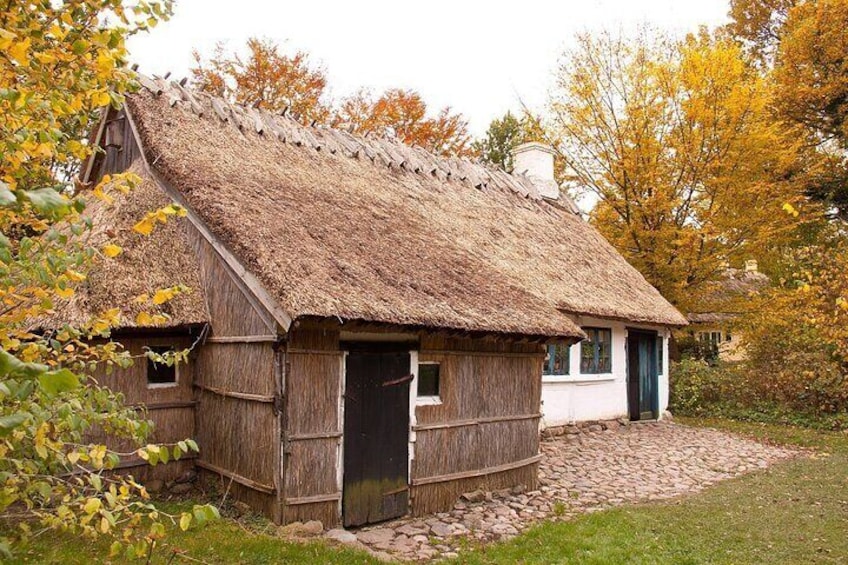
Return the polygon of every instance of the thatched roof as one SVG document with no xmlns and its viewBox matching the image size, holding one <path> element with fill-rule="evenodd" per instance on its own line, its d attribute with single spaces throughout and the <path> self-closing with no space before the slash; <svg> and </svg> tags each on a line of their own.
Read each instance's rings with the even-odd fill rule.
<svg viewBox="0 0 848 565">
<path fill-rule="evenodd" d="M 441 158 L 391 140 L 358 136 L 329 128 L 301 126 L 291 119 L 226 103 L 222 100 L 192 92 L 175 83 L 142 78 L 143 90 L 128 97 L 127 106 L 148 162 L 172 189 L 177 190 L 200 219 L 259 281 L 291 318 L 320 317 L 467 330 L 561 337 L 583 337 L 570 315 L 579 314 L 666 325 L 685 325 L 685 319 L 578 214 L 569 200 L 544 201 L 529 178 L 510 175 L 463 160 Z"/>
<path fill-rule="evenodd" d="M 166 314 L 170 320 L 159 327 L 173 327 L 204 323 L 209 320 L 199 280 L 199 268 L 196 257 L 185 236 L 185 219 L 172 217 L 166 224 L 159 224 L 148 237 L 132 231 L 132 226 L 144 217 L 146 213 L 172 203 L 158 186 L 147 176 L 140 162 L 130 170 L 142 177 L 142 182 L 125 195 L 109 190 L 115 201 L 109 204 L 90 195 L 83 215 L 92 220 L 93 228 L 88 244 L 97 247 L 117 241 L 123 249 L 121 254 L 111 259 L 103 257 L 97 260 L 87 274 L 87 278 L 77 286 L 73 297 L 56 305 L 54 314 L 36 323 L 41 328 L 58 328 L 65 324 L 79 326 L 108 309 L 116 307 L 121 308 L 121 327 L 128 328 L 136 327 L 136 316 L 143 311 L 152 314 Z M 133 298 L 146 293 L 152 295 L 157 289 L 186 284 L 191 290 L 159 306 L 134 302 Z"/>
<path fill-rule="evenodd" d="M 719 280 L 715 281 L 705 290 L 701 305 L 686 316 L 690 323 L 703 324 L 719 324 L 733 319 L 747 310 L 747 302 L 751 297 L 769 286 L 770 280 L 767 274 L 754 270 L 727 268 Z"/>
</svg>

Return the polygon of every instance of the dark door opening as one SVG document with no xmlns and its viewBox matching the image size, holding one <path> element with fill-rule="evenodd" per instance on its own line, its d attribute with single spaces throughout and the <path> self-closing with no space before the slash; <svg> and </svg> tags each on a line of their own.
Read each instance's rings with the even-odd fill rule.
<svg viewBox="0 0 848 565">
<path fill-rule="evenodd" d="M 410 369 L 410 356 L 408 352 L 388 351 L 376 351 L 372 349 L 352 350 L 347 355 L 344 415 L 343 524 L 348 527 L 384 521 L 407 514 L 409 501 L 408 472 L 409 409 Z"/>
<path fill-rule="evenodd" d="M 659 413 L 657 346 L 657 332 L 628 329 L 627 346 L 627 360 L 628 404 L 630 421 L 658 419 Z"/>
</svg>

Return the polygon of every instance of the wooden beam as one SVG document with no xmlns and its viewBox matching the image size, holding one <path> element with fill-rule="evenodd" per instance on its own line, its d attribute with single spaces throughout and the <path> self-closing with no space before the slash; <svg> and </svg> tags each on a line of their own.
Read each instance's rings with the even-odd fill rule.
<svg viewBox="0 0 848 565">
<path fill-rule="evenodd" d="M 274 335 L 251 335 L 247 336 L 214 336 L 206 338 L 206 343 L 273 343 L 278 341 L 278 336 Z"/>
<path fill-rule="evenodd" d="M 341 498 L 341 492 L 335 493 L 302 497 L 285 498 L 285 504 L 290 506 L 295 505 L 301 505 L 328 502 L 338 502 Z"/>
<path fill-rule="evenodd" d="M 188 219 L 219 255 L 234 276 L 234 280 L 272 330 L 277 324 L 284 332 L 288 332 L 292 322 L 291 317 L 281 308 L 277 302 L 264 288 L 258 279 L 243 266 L 236 256 L 231 253 L 217 238 L 198 215 L 188 204 L 181 192 L 175 188 L 148 162 L 138 130 L 130 112 L 127 107 L 125 114 L 139 149 L 142 161 L 146 170 L 165 193 L 176 203 L 186 209 Z"/>
<path fill-rule="evenodd" d="M 308 349 L 303 349 L 291 348 L 287 349 L 286 353 L 291 354 L 319 355 L 325 355 L 340 356 L 344 354 L 344 351 L 340 350 L 330 350 Z"/>
<path fill-rule="evenodd" d="M 436 350 L 420 349 L 418 355 L 448 355 L 459 356 L 492 357 L 521 358 L 525 358 L 542 359 L 546 356 L 546 352 L 497 352 L 475 351 L 447 350 Z"/>
<path fill-rule="evenodd" d="M 242 476 L 236 473 L 219 467 L 203 460 L 198 459 L 194 462 L 197 466 L 228 478 L 249 488 L 268 494 L 274 494 L 276 489 L 272 486 L 264 484 Z"/>
<path fill-rule="evenodd" d="M 131 405 L 132 408 L 139 409 L 145 409 L 148 411 L 171 409 L 194 408 L 198 401 L 190 400 L 188 401 L 153 402 L 151 403 L 136 403 Z"/>
<path fill-rule="evenodd" d="M 447 429 L 493 423 L 538 419 L 542 418 L 540 413 L 531 414 L 515 415 L 493 417 L 469 419 L 416 425 L 411 428 L 415 431 L 423 431 Z"/>
<path fill-rule="evenodd" d="M 494 474 L 527 466 L 537 463 L 542 459 L 542 455 L 540 454 L 526 459 L 477 470 L 473 470 L 436 476 L 427 477 L 418 479 L 413 479 L 409 482 L 414 486 L 419 486 L 482 476 Z"/>
<path fill-rule="evenodd" d="M 203 391 L 207 391 L 217 395 L 251 401 L 266 403 L 275 403 L 275 396 L 260 395 L 251 393 L 246 393 L 235 391 L 230 391 L 197 383 L 193 385 Z"/>
<path fill-rule="evenodd" d="M 321 432 L 301 434 L 293 434 L 286 437 L 287 441 L 303 441 L 325 439 L 340 438 L 344 434 L 340 431 L 331 431 L 329 432 Z"/>
</svg>

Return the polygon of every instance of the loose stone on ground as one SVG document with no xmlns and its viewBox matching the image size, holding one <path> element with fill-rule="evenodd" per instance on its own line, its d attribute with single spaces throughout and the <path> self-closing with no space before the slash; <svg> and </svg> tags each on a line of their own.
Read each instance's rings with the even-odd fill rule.
<svg viewBox="0 0 848 565">
<path fill-rule="evenodd" d="M 426 517 L 406 518 L 362 529 L 355 534 L 357 541 L 383 558 L 388 554 L 404 560 L 426 560 L 458 554 L 469 541 L 483 543 L 511 538 L 542 519 L 566 520 L 581 514 L 632 502 L 661 500 L 699 491 L 715 482 L 767 467 L 780 460 L 796 456 L 798 451 L 763 444 L 714 430 L 658 422 L 619 426 L 599 426 L 580 429 L 568 427 L 562 435 L 542 439 L 538 490 L 527 492 L 522 488 L 492 492 L 476 491 L 464 494 L 451 511 Z"/>
</svg>

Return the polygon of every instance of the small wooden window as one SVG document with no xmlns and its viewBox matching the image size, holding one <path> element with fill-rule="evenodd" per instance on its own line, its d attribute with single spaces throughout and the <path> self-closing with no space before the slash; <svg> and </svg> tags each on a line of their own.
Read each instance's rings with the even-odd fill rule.
<svg viewBox="0 0 848 565">
<path fill-rule="evenodd" d="M 570 346 L 565 344 L 551 344 L 547 346 L 547 353 L 545 359 L 543 375 L 568 375 L 570 372 Z"/>
<path fill-rule="evenodd" d="M 612 350 L 611 329 L 605 328 L 582 328 L 589 338 L 581 343 L 581 360 L 580 369 L 582 374 L 604 374 L 611 373 L 612 368 L 611 363 Z"/>
<path fill-rule="evenodd" d="M 418 365 L 417 397 L 433 397 L 438 398 L 440 395 L 440 365 L 436 363 L 423 363 Z"/>
<path fill-rule="evenodd" d="M 148 387 L 154 388 L 172 386 L 176 385 L 177 381 L 177 369 L 176 364 L 157 363 L 149 357 L 147 359 L 147 379 Z M 152 346 L 148 349 L 154 353 L 161 356 L 166 355 L 173 352 L 173 348 L 166 346 Z"/>
</svg>

